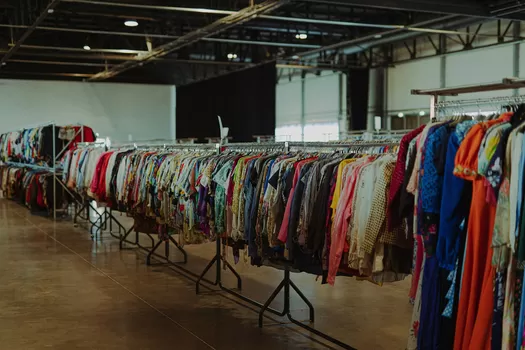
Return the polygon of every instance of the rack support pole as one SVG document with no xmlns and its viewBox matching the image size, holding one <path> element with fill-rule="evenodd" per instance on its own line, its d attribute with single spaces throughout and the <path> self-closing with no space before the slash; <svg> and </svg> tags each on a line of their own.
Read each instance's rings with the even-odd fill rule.
<svg viewBox="0 0 525 350">
<path fill-rule="evenodd" d="M 339 346 L 344 349 L 352 350 L 356 350 L 356 349 L 345 343 L 307 325 L 293 318 L 291 314 L 290 305 L 291 298 L 290 293 L 290 287 L 298 294 L 301 299 L 305 302 L 309 309 L 309 319 L 312 324 L 315 318 L 314 309 L 313 305 L 296 285 L 291 280 L 289 266 L 284 271 L 284 277 L 283 279 L 262 307 L 259 313 L 259 327 L 263 328 L 263 319 L 265 311 L 270 311 L 269 306 L 281 291 L 284 290 L 284 306 L 283 311 L 280 316 L 286 316 L 294 324 L 328 341 Z"/>
<path fill-rule="evenodd" d="M 56 143 L 55 139 L 56 135 L 55 124 L 54 122 L 51 126 L 52 126 L 52 147 L 53 151 L 52 151 L 53 173 L 53 217 L 55 221 L 57 217 L 56 212 L 57 208 L 56 201 L 56 180 L 57 182 L 56 173 Z"/>
</svg>

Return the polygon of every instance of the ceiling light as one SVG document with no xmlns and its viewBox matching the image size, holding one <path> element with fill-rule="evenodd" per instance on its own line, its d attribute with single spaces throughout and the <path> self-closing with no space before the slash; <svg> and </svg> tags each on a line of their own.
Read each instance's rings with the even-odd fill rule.
<svg viewBox="0 0 525 350">
<path fill-rule="evenodd" d="M 419 113 L 419 116 L 424 116 L 425 115 L 425 111 L 421 110 Z"/>
<path fill-rule="evenodd" d="M 91 48 L 89 45 L 85 45 L 84 44 L 83 49 L 88 51 L 92 49 Z"/>
<path fill-rule="evenodd" d="M 400 118 L 403 118 L 404 117 L 404 113 L 400 112 L 400 114 L 399 112 L 397 116 Z"/>
<path fill-rule="evenodd" d="M 130 27 L 135 27 L 139 25 L 137 21 L 135 20 L 128 20 L 124 22 L 125 26 Z"/>
<path fill-rule="evenodd" d="M 48 11 L 48 14 L 53 14 L 54 13 L 54 9 L 50 8 L 52 9 L 48 9 L 47 13 Z"/>
<path fill-rule="evenodd" d="M 306 33 L 299 33 L 295 35 L 296 39 L 304 40 L 308 38 L 306 37 L 308 37 Z"/>
<path fill-rule="evenodd" d="M 378 34 L 374 36 L 375 39 L 379 39 L 383 37 L 382 36 L 381 34 Z"/>
<path fill-rule="evenodd" d="M 233 53 L 229 53 L 227 56 L 228 59 L 236 59 L 238 57 L 237 54 Z"/>
</svg>

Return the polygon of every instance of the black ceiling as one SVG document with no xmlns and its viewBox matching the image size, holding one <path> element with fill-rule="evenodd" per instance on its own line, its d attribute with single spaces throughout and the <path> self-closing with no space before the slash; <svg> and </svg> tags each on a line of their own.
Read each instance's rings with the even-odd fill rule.
<svg viewBox="0 0 525 350">
<path fill-rule="evenodd" d="M 185 84 L 256 64 L 274 60 L 285 66 L 307 65 L 308 68 L 326 65 L 334 69 L 345 69 L 352 60 L 338 50 L 342 44 L 368 42 L 381 37 L 394 39 L 408 27 L 452 29 L 461 25 L 493 18 L 520 20 L 525 18 L 525 6 L 518 1 L 388 0 L 327 0 L 323 1 L 289 1 L 274 10 L 218 32 L 206 33 L 207 37 L 194 43 L 181 45 L 168 54 L 163 53 L 145 61 L 143 65 L 125 71 L 107 80 L 112 81 L 171 84 Z M 82 80 L 127 61 L 136 61 L 148 52 L 148 42 L 152 51 L 181 37 L 185 37 L 233 12 L 249 7 L 251 0 L 110 0 L 0 0 L 0 52 L 3 56 L 0 77 L 13 78 Z M 133 19 L 140 24 L 136 27 L 125 27 L 124 20 Z M 307 39 L 296 38 L 297 34 L 307 34 Z M 324 57 L 311 63 L 312 57 Z M 86 44 L 90 47 L 89 51 L 82 49 Z M 45 10 L 51 4 L 52 11 Z M 254 0 L 259 5 L 263 0 Z M 338 49 L 329 51 L 325 47 Z"/>
</svg>

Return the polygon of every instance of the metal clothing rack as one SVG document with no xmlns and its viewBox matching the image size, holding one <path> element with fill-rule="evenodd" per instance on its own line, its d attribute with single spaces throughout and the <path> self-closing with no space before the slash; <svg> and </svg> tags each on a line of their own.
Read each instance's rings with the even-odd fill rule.
<svg viewBox="0 0 525 350">
<path fill-rule="evenodd" d="M 425 95 L 430 96 L 430 119 L 435 121 L 438 109 L 443 108 L 458 106 L 475 105 L 487 103 L 496 103 L 513 102 L 521 96 L 514 96 L 490 98 L 485 98 L 457 101 L 439 101 L 439 96 L 456 96 L 464 94 L 482 92 L 506 90 L 513 90 L 523 88 L 525 88 L 525 79 L 509 78 L 503 78 L 501 82 L 482 84 L 467 85 L 457 87 L 430 89 L 415 89 L 411 90 L 411 95 Z"/>
<path fill-rule="evenodd" d="M 345 349 L 355 350 L 355 348 L 316 329 L 292 317 L 290 307 L 291 298 L 290 291 L 294 290 L 297 294 L 305 303 L 308 307 L 309 311 L 309 319 L 310 323 L 314 323 L 315 319 L 315 313 L 314 306 L 291 279 L 290 274 L 290 266 L 284 265 L 284 277 L 277 287 L 267 300 L 263 303 L 254 300 L 239 293 L 242 289 L 242 279 L 235 269 L 226 259 L 221 253 L 221 246 L 226 244 L 226 240 L 217 236 L 215 255 L 205 268 L 196 283 L 196 293 L 199 294 L 200 290 L 200 284 L 209 270 L 215 265 L 215 281 L 213 285 L 241 300 L 259 308 L 259 327 L 263 328 L 263 318 L 266 311 L 281 317 L 285 316 L 294 324 L 324 339 Z M 329 142 L 294 142 L 260 143 L 234 143 L 217 146 L 218 153 L 225 151 L 235 151 L 250 150 L 257 151 L 281 149 L 283 152 L 296 151 L 303 149 L 316 148 L 320 148 L 336 150 L 353 148 L 358 147 L 368 147 L 389 146 L 398 145 L 400 142 L 391 142 L 387 141 Z M 223 286 L 221 269 L 228 269 L 233 273 L 237 280 L 237 291 Z M 284 292 L 284 306 L 281 312 L 270 307 L 270 305 L 278 295 L 282 289 Z"/>
<path fill-rule="evenodd" d="M 188 260 L 188 254 L 180 244 L 170 235 L 167 241 L 160 240 L 156 243 L 151 233 L 137 231 L 133 225 L 130 229 L 126 229 L 114 216 L 110 209 L 109 213 L 104 212 L 105 218 L 110 224 L 110 234 L 112 222 L 115 222 L 119 228 L 119 237 L 112 236 L 120 240 L 119 246 L 121 250 L 126 249 L 134 249 L 132 248 L 126 248 L 124 244 L 132 245 L 146 252 L 147 253 L 146 260 L 146 265 L 152 265 L 151 260 L 154 257 L 162 261 L 163 264 L 172 266 L 196 278 L 200 276 L 180 265 L 181 264 L 186 264 Z M 169 142 L 164 142 L 164 140 L 155 140 L 152 142 L 143 141 L 139 143 L 128 143 L 111 146 L 115 148 L 132 147 L 136 149 L 143 149 L 154 148 L 166 151 L 173 150 L 218 150 L 218 144 L 184 144 Z M 170 242 L 174 245 L 177 250 L 183 254 L 183 261 L 175 262 L 170 259 Z M 140 244 L 139 233 L 146 234 L 151 241 L 151 247 L 146 247 Z M 163 256 L 156 251 L 161 248 L 162 243 L 164 243 L 164 249 Z M 127 238 L 133 233 L 135 233 L 135 240 L 131 241 Z M 207 282 L 212 284 L 212 281 L 204 280 Z M 106 225 L 105 220 L 101 225 Z M 123 235 L 120 234 L 122 229 Z"/>
<path fill-rule="evenodd" d="M 53 178 L 53 219 L 57 220 L 57 187 L 57 181 L 63 189 L 70 194 L 71 197 L 76 201 L 75 197 L 57 175 L 58 171 L 62 170 L 57 164 L 60 158 L 80 133 L 81 137 L 81 141 L 84 142 L 84 125 L 78 124 L 76 125 L 81 127 L 75 134 L 71 140 L 65 144 L 57 155 L 56 134 L 56 130 L 57 124 L 53 121 L 31 126 L 23 129 L 13 130 L 5 134 L 13 132 L 18 132 L 29 129 L 50 126 L 52 127 L 52 166 L 47 165 L 43 166 L 25 163 L 12 162 L 8 161 L 4 163 L 8 165 L 28 168 L 36 170 L 43 170 L 52 174 Z M 68 124 L 69 126 L 74 124 Z"/>
</svg>

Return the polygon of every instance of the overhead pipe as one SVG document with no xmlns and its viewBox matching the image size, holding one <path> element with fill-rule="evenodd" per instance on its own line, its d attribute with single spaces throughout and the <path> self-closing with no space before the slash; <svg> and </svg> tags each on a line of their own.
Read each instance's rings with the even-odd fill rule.
<svg viewBox="0 0 525 350">
<path fill-rule="evenodd" d="M 415 27 L 392 30 L 372 34 L 362 37 L 312 50 L 293 54 L 305 60 L 315 59 L 320 52 L 332 52 L 338 50 L 339 53 L 346 54 L 353 54 L 365 51 L 372 47 L 382 45 L 389 44 L 414 38 L 420 36 L 423 31 L 414 29 L 427 26 L 427 32 L 446 32 L 458 34 L 460 32 L 447 30 L 449 28 L 468 26 L 477 23 L 488 21 L 490 19 L 476 18 L 471 18 L 453 15 L 448 15 L 439 18 L 426 21 L 415 24 Z"/>
<path fill-rule="evenodd" d="M 44 21 L 48 14 L 52 13 L 54 9 L 58 4 L 61 0 L 52 0 L 40 14 L 36 20 L 29 27 L 9 50 L 2 58 L 0 61 L 0 68 L 4 66 L 9 59 L 17 52 L 20 47 L 25 41 L 34 31 L 39 24 Z"/>
<path fill-rule="evenodd" d="M 222 10 L 206 8 L 176 7 L 170 6 L 147 5 L 139 4 L 132 4 L 116 2 L 111 2 L 92 0 L 62 0 L 65 2 L 107 6 L 133 8 L 151 10 L 155 10 L 183 12 L 223 15 L 230 15 L 235 13 L 238 11 L 226 10 Z M 318 24 L 339 26 L 362 27 L 376 28 L 391 29 L 403 27 L 403 25 L 399 25 L 379 24 L 347 21 L 337 21 L 317 19 L 288 17 L 282 16 L 262 15 L 257 16 L 261 18 L 279 21 L 296 22 L 310 24 Z"/>
<path fill-rule="evenodd" d="M 19 52 L 18 55 L 21 56 L 49 57 L 54 58 L 67 58 L 80 59 L 103 60 L 127 61 L 133 59 L 139 60 L 136 56 L 114 55 L 98 55 L 94 53 L 88 54 L 94 50 L 87 51 L 81 50 L 84 54 L 78 55 L 50 53 L 32 52 Z M 198 59 L 178 59 L 167 57 L 154 59 L 155 61 L 187 64 L 201 64 L 218 65 L 241 66 L 251 65 L 253 63 L 247 62 L 221 61 Z M 41 50 L 50 50 L 79 52 L 78 48 L 43 46 L 30 45 L 32 46 L 24 46 L 21 48 L 27 48 Z M 8 50 L 0 50 L 0 53 L 6 53 Z"/>
<path fill-rule="evenodd" d="M 204 38 L 210 37 L 224 31 L 246 22 L 258 16 L 269 12 L 275 10 L 291 1 L 289 0 L 268 0 L 255 6 L 246 8 L 226 17 L 220 19 L 210 24 L 186 34 L 175 40 L 157 47 L 151 52 L 139 57 L 139 60 L 129 60 L 97 74 L 89 79 L 91 81 L 99 81 L 114 77 L 126 71 L 137 67 L 149 62 L 156 58 L 162 57 L 187 46 L 197 42 Z"/>
<path fill-rule="evenodd" d="M 97 30 L 88 29 L 66 28 L 42 26 L 39 26 L 34 29 L 41 30 L 77 33 L 124 36 L 147 38 L 169 39 L 171 40 L 179 38 L 179 36 L 160 34 L 132 33 L 128 32 Z M 287 43 L 264 41 L 245 40 L 225 38 L 203 38 L 202 41 L 215 42 L 229 43 L 253 45 L 286 47 L 303 48 L 317 48 L 321 47 L 320 45 L 296 43 Z M 0 24 L 0 28 L 15 28 L 22 29 L 29 28 L 29 26 L 22 25 Z"/>
</svg>

